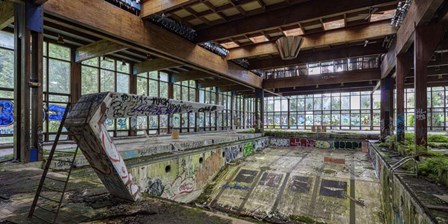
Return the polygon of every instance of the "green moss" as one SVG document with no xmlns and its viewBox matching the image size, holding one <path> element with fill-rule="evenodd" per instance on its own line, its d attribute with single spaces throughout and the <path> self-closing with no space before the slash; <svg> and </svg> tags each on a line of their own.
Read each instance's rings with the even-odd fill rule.
<svg viewBox="0 0 448 224">
<path fill-rule="evenodd" d="M 301 216 L 291 215 L 290 214 L 289 219 L 292 221 L 296 223 L 314 224 L 325 224 L 324 222 L 320 222 L 316 221 L 315 220 L 311 218 L 306 216 Z"/>
<path fill-rule="evenodd" d="M 440 156 L 436 156 L 429 158 L 428 158 L 419 163 L 418 166 L 419 175 L 425 176 L 435 181 L 440 183 L 444 180 L 442 180 L 442 175 L 444 172 L 448 172 L 448 157 L 446 156 L 442 156 L 438 155 Z"/>
</svg>

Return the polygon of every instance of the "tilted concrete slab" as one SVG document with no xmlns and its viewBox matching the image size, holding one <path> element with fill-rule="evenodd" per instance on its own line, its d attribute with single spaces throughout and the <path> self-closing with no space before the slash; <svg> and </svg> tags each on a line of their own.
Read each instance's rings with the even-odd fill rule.
<svg viewBox="0 0 448 224">
<path fill-rule="evenodd" d="M 65 122 L 65 126 L 78 144 L 85 157 L 95 171 L 108 191 L 113 195 L 123 199 L 134 201 L 140 197 L 140 188 L 134 182 L 132 176 L 128 171 L 123 159 L 111 138 L 104 123 L 107 119 L 139 116 L 160 115 L 165 115 L 179 113 L 202 112 L 211 112 L 223 110 L 222 106 L 174 100 L 170 99 L 135 95 L 123 93 L 106 92 L 95 94 L 85 95 L 74 105 Z"/>
</svg>

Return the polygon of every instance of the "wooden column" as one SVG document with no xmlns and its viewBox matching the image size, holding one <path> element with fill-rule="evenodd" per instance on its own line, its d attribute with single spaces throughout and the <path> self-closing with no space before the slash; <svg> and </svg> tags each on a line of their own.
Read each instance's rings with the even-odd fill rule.
<svg viewBox="0 0 448 224">
<path fill-rule="evenodd" d="M 168 75 L 168 97 L 169 99 L 173 99 L 174 97 L 174 87 L 173 74 L 171 73 L 169 74 Z M 173 128 L 173 115 L 171 114 L 169 115 L 168 116 L 168 123 L 167 132 L 170 133 Z"/>
<path fill-rule="evenodd" d="M 137 75 L 132 74 L 130 70 L 129 88 L 129 93 L 132 94 L 137 94 Z M 137 136 L 137 126 L 138 120 L 137 122 L 137 117 L 130 117 L 130 125 L 129 136 Z M 131 68 L 134 66 L 131 63 L 129 67 Z"/>
<path fill-rule="evenodd" d="M 14 23 L 15 29 L 14 28 L 15 40 L 15 64 L 14 77 L 15 75 L 14 84 L 14 101 L 15 107 L 14 114 L 15 118 L 14 123 L 14 154 L 15 160 L 23 162 L 29 162 L 30 158 L 30 92 L 29 85 L 31 68 L 30 47 L 30 33 L 26 27 L 26 19 L 25 4 L 16 4 L 15 9 Z"/>
<path fill-rule="evenodd" d="M 287 102 L 287 126 L 289 130 L 290 128 L 290 100 L 288 97 Z"/>
<path fill-rule="evenodd" d="M 414 116 L 415 120 L 415 140 L 416 146 L 420 146 L 427 147 L 427 65 L 426 58 L 431 57 L 429 54 L 433 55 L 425 49 L 426 47 L 423 30 L 417 28 L 414 35 L 414 77 L 415 99 L 415 112 Z"/>
<path fill-rule="evenodd" d="M 236 129 L 234 127 L 234 114 L 235 116 L 234 109 L 235 109 L 234 106 L 234 93 L 232 90 L 231 94 L 231 98 L 230 101 L 231 99 L 230 112 L 230 126 L 231 130 L 232 130 Z"/>
<path fill-rule="evenodd" d="M 373 91 L 370 95 L 370 130 L 373 130 L 374 128 L 373 122 L 374 118 L 374 114 L 373 109 L 374 105 L 373 100 L 373 93 L 374 93 Z"/>
<path fill-rule="evenodd" d="M 396 78 L 396 92 L 397 96 L 396 98 L 397 102 L 396 106 L 397 112 L 396 123 L 397 141 L 403 143 L 405 139 L 405 113 L 404 108 L 405 104 L 404 93 L 405 95 L 404 84 L 406 75 L 409 73 L 411 65 L 412 58 L 407 57 L 406 53 L 401 55 L 397 55 Z"/>
<path fill-rule="evenodd" d="M 32 114 L 31 137 L 32 137 L 31 148 L 37 149 L 38 157 L 38 161 L 43 161 L 43 96 L 43 36 L 42 32 L 35 32 L 31 32 L 32 44 L 32 52 L 31 77 L 32 89 L 31 93 L 32 101 Z"/>
<path fill-rule="evenodd" d="M 219 97 L 220 88 L 218 87 L 216 87 L 215 96 L 215 104 L 218 105 L 220 104 Z M 214 124 L 216 132 L 218 129 L 219 131 L 218 126 L 218 118 L 219 114 L 216 110 L 214 113 L 215 113 L 215 117 Z"/>
<path fill-rule="evenodd" d="M 382 141 L 383 140 L 388 136 L 392 134 L 391 132 L 392 112 L 393 106 L 391 105 L 393 102 L 393 81 L 391 77 L 387 77 L 381 80 L 381 135 L 380 133 Z"/>
<path fill-rule="evenodd" d="M 195 102 L 199 102 L 200 93 L 199 92 L 200 85 L 198 81 L 195 81 Z M 200 112 L 196 112 L 195 115 L 195 124 L 194 131 L 197 132 L 199 131 L 199 126 L 198 121 L 199 115 L 198 113 Z"/>
</svg>

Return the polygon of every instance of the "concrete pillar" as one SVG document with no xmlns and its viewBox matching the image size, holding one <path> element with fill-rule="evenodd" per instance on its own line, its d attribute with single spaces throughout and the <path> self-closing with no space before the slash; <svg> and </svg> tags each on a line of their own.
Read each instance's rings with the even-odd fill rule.
<svg viewBox="0 0 448 224">
<path fill-rule="evenodd" d="M 410 70 L 412 59 L 412 57 L 408 57 L 407 54 L 397 56 L 396 77 L 396 92 L 397 96 L 396 98 L 397 102 L 396 107 L 397 111 L 396 124 L 397 141 L 403 143 L 405 139 L 405 113 L 404 109 L 405 105 L 405 101 L 404 97 L 405 91 L 404 85 L 405 79 Z"/>
<path fill-rule="evenodd" d="M 417 146 L 427 147 L 427 63 L 425 59 L 429 57 L 429 53 L 426 48 L 426 45 L 423 38 L 424 34 L 421 29 L 416 29 L 414 36 L 414 77 L 415 99 L 415 112 L 414 116 L 415 120 L 415 142 Z"/>
</svg>

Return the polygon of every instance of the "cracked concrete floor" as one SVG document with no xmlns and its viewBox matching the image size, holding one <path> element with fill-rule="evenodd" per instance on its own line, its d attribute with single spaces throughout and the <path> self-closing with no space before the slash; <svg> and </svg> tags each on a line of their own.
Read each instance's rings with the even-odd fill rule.
<svg viewBox="0 0 448 224">
<path fill-rule="evenodd" d="M 380 186 L 366 153 L 351 151 L 333 151 L 310 148 L 306 149 L 290 147 L 292 148 L 269 148 L 248 158 L 237 165 L 231 166 L 217 178 L 209 197 L 210 205 L 217 209 L 239 214 L 274 220 L 285 220 L 289 218 L 297 220 L 310 220 L 327 223 L 381 223 L 381 217 Z M 325 157 L 333 159 L 333 162 L 324 162 Z M 335 163 L 335 159 L 339 159 L 339 163 Z"/>
</svg>

